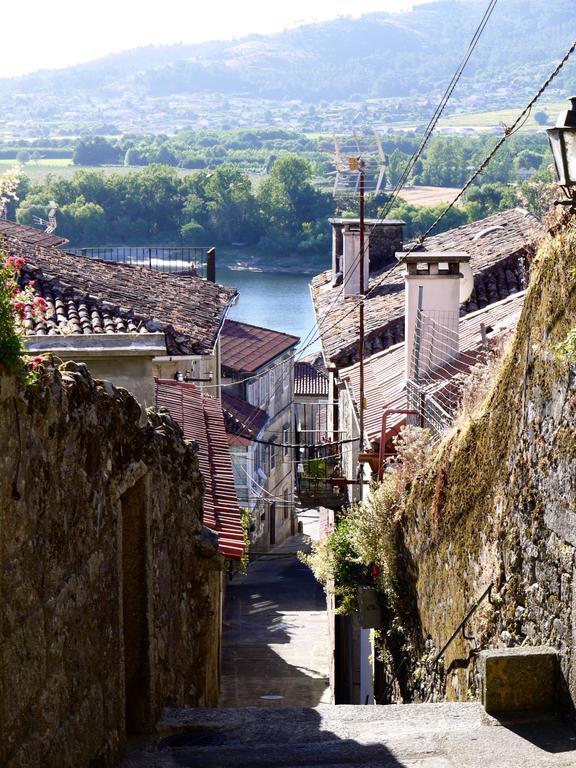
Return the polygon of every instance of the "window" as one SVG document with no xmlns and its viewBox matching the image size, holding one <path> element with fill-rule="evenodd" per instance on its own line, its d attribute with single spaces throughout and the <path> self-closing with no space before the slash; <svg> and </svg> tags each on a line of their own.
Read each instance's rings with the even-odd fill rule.
<svg viewBox="0 0 576 768">
<path fill-rule="evenodd" d="M 259 383 L 256 379 L 256 381 L 250 382 L 247 386 L 247 398 L 249 403 L 253 405 L 257 405 L 258 403 L 259 392 L 258 391 Z"/>
<path fill-rule="evenodd" d="M 260 404 L 265 408 L 268 398 L 268 378 L 266 374 L 260 377 Z"/>
<path fill-rule="evenodd" d="M 270 454 L 270 467 L 272 470 L 275 466 L 276 460 L 276 447 L 275 445 L 271 445 L 269 446 Z M 274 440 L 274 437 L 272 437 L 272 440 Z"/>
<path fill-rule="evenodd" d="M 270 386 L 270 399 L 274 398 L 275 394 L 276 378 L 276 370 L 273 366 L 273 368 L 271 368 L 269 372 Z"/>
<path fill-rule="evenodd" d="M 289 450 L 290 435 L 289 424 L 284 424 L 282 428 L 282 434 L 283 452 L 284 456 L 288 456 L 290 449 Z"/>
<path fill-rule="evenodd" d="M 289 513 L 288 491 L 284 489 L 283 494 L 283 512 L 284 520 L 288 519 Z"/>
</svg>

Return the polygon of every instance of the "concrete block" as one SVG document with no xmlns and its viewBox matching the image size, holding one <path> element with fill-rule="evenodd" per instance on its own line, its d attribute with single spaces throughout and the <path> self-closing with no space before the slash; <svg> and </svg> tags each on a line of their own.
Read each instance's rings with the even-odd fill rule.
<svg viewBox="0 0 576 768">
<path fill-rule="evenodd" d="M 479 667 L 482 680 L 482 703 L 487 713 L 491 714 L 532 711 L 545 712 L 555 709 L 558 677 L 558 658 L 555 649 L 545 646 L 496 649 L 482 651 L 479 656 Z"/>
</svg>

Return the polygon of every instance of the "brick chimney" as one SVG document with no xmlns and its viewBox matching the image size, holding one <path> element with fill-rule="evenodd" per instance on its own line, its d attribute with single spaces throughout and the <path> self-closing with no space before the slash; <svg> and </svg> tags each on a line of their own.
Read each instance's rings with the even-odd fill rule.
<svg viewBox="0 0 576 768">
<path fill-rule="evenodd" d="M 369 245 L 365 246 L 369 257 L 365 260 L 370 274 L 378 271 L 384 267 L 395 263 L 395 252 L 401 250 L 403 246 L 403 227 L 406 222 L 399 220 L 389 220 L 365 219 L 365 224 L 369 237 Z M 344 233 L 355 228 L 359 236 L 359 218 L 332 218 L 328 220 L 332 226 L 332 285 L 342 284 L 344 271 Z M 364 286 L 368 287 L 368 282 L 366 278 Z M 356 254 L 360 251 L 358 246 Z M 359 275 L 357 281 L 359 286 Z"/>
<path fill-rule="evenodd" d="M 461 251 L 428 251 L 426 252 L 396 253 L 398 260 L 406 266 L 405 279 L 405 345 L 406 379 L 418 378 L 423 371 L 437 368 L 459 355 L 458 325 L 460 301 L 460 265 L 469 263 L 469 255 Z"/>
</svg>

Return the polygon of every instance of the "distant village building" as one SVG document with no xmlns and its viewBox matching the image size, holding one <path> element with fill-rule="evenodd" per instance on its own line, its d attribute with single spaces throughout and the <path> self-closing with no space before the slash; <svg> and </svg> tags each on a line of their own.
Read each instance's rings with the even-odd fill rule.
<svg viewBox="0 0 576 768">
<path fill-rule="evenodd" d="M 254 550 L 264 550 L 279 543 L 287 536 L 295 532 L 297 524 L 294 501 L 295 468 L 292 449 L 292 412 L 294 385 L 294 353 L 300 338 L 288 334 L 240 322 L 226 320 L 221 333 L 222 398 L 238 491 L 251 515 L 251 535 Z"/>
</svg>

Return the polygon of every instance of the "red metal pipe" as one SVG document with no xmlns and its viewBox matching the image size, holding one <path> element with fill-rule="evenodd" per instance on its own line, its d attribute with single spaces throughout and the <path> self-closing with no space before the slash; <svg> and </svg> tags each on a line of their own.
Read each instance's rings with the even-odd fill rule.
<svg viewBox="0 0 576 768">
<path fill-rule="evenodd" d="M 416 415 L 419 413 L 414 410 L 389 408 L 384 410 L 382 416 L 381 435 L 379 451 L 378 474 L 378 480 L 381 481 L 383 477 L 383 473 L 385 456 L 386 432 L 386 425 L 388 416 L 392 414 Z"/>
</svg>

